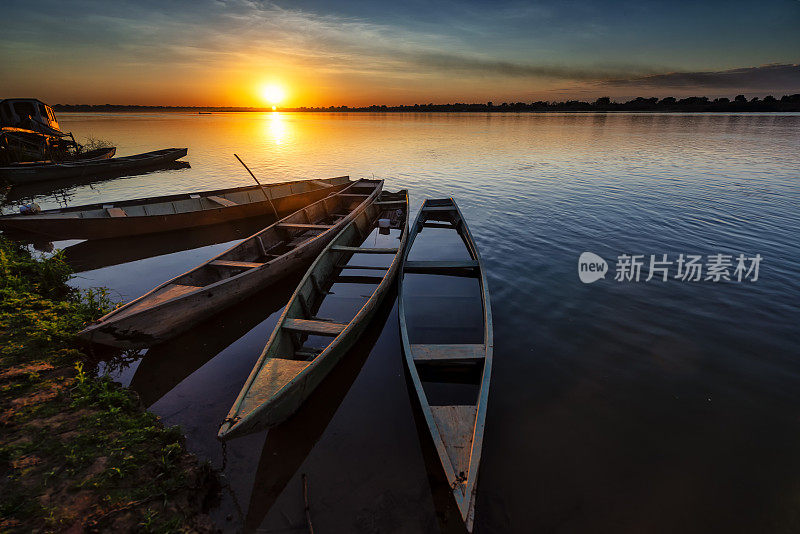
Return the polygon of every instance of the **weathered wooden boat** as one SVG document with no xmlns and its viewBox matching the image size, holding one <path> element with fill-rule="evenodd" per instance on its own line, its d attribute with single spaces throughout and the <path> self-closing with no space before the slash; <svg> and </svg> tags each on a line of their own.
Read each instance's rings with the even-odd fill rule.
<svg viewBox="0 0 800 534">
<path fill-rule="evenodd" d="M 10 163 L 7 167 L 12 168 L 26 168 L 32 165 L 50 165 L 67 162 L 80 162 L 104 160 L 112 158 L 116 152 L 116 147 L 104 147 L 76 153 L 61 161 L 48 160 L 40 161 L 31 161 Z M 7 128 L 2 129 L 7 131 Z"/>
<path fill-rule="evenodd" d="M 251 186 L 94 204 L 47 210 L 34 214 L 17 214 L 0 216 L 0 229 L 17 229 L 58 239 L 103 239 L 164 232 L 213 225 L 237 220 L 274 214 L 273 206 L 279 217 L 288 215 L 307 205 L 344 188 L 352 183 L 347 176 L 326 179 L 283 182 L 258 186 Z"/>
<path fill-rule="evenodd" d="M 252 293 L 277 281 L 293 271 L 307 266 L 337 233 L 373 203 L 381 192 L 383 181 L 362 179 L 335 193 L 305 207 L 269 226 L 201 265 L 160 285 L 146 294 L 114 310 L 79 333 L 84 339 L 101 344 L 126 348 L 142 348 L 163 342 L 190 328 L 193 324 L 214 314 L 241 300 Z"/>
<path fill-rule="evenodd" d="M 301 272 L 288 277 L 284 281 L 252 294 L 228 309 L 224 314 L 219 314 L 200 322 L 181 334 L 166 342 L 149 348 L 137 367 L 128 387 L 136 391 L 145 407 L 149 407 L 156 402 L 188 377 L 271 315 L 282 310 L 291 296 L 303 273 Z"/>
<path fill-rule="evenodd" d="M 477 478 L 481 454 L 492 361 L 493 338 L 488 286 L 476 245 L 459 209 L 453 199 L 437 199 L 425 201 L 410 232 L 408 244 L 398 278 L 399 318 L 405 361 L 423 415 L 452 493 L 468 531 L 472 531 Z M 444 296 L 442 309 L 432 306 L 437 298 L 430 293 L 442 293 L 448 278 L 467 277 L 477 280 L 472 305 L 482 309 L 471 310 L 483 328 L 456 326 L 438 331 L 430 319 L 447 314 L 463 316 L 470 301 L 457 303 L 449 296 Z M 413 259 L 415 241 L 426 228 L 460 237 L 460 259 L 430 259 L 431 253 L 421 255 L 422 259 Z M 410 285 L 424 288 L 417 295 L 412 292 Z M 440 246 L 437 250 L 453 250 Z M 454 280 L 468 284 L 468 280 Z"/>
<path fill-rule="evenodd" d="M 309 268 L 286 307 L 267 344 L 218 433 L 219 439 L 229 439 L 278 424 L 293 414 L 355 342 L 365 329 L 391 287 L 398 269 L 408 234 L 408 196 L 406 190 L 395 193 L 383 193 L 378 200 L 356 216 L 331 242 Z M 377 246 L 379 237 L 384 246 Z"/>
<path fill-rule="evenodd" d="M 74 160 L 82 148 L 75 140 L 72 134 L 61 131 L 60 126 L 51 107 L 37 99 L 31 98 L 13 98 L 0 101 L 0 166 L 23 162 L 40 161 L 44 160 L 57 161 Z"/>
<path fill-rule="evenodd" d="M 263 216 L 250 218 L 217 225 L 183 229 L 162 233 L 128 236 L 118 238 L 80 241 L 79 243 L 62 248 L 65 261 L 75 273 L 79 273 L 154 257 L 161 256 L 217 244 L 237 242 L 248 237 L 276 221 L 274 216 L 268 214 Z M 9 238 L 18 241 L 30 241 L 41 247 L 42 240 L 35 240 L 38 235 L 8 230 Z"/>
<path fill-rule="evenodd" d="M 393 339 L 380 339 L 396 300 L 396 292 L 393 285 L 373 318 L 369 327 L 348 352 L 347 357 L 342 360 L 308 398 L 295 415 L 284 422 L 271 428 L 267 434 L 255 472 L 249 503 L 243 525 L 243 532 L 257 532 L 265 527 L 262 523 L 289 482 L 304 462 L 334 417 L 373 350 L 377 344 L 393 344 Z"/>
<path fill-rule="evenodd" d="M 73 178 L 109 173 L 109 174 L 155 167 L 173 162 L 178 159 L 187 155 L 187 148 L 170 148 L 130 156 L 100 160 L 81 160 L 56 163 L 22 163 L 8 166 L 0 167 L 0 179 L 12 184 L 23 184 L 32 182 Z"/>
</svg>

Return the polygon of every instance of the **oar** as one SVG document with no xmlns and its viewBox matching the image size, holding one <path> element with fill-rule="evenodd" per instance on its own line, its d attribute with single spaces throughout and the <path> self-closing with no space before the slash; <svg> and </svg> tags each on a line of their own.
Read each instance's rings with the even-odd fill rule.
<svg viewBox="0 0 800 534">
<path fill-rule="evenodd" d="M 276 220 L 280 219 L 277 211 L 268 193 L 267 189 L 263 186 L 252 172 L 248 167 L 241 159 L 238 155 L 234 153 L 234 155 L 237 159 L 244 167 L 256 182 L 262 189 L 265 194 L 265 196 L 269 202 L 272 208 L 276 218 Z"/>
</svg>

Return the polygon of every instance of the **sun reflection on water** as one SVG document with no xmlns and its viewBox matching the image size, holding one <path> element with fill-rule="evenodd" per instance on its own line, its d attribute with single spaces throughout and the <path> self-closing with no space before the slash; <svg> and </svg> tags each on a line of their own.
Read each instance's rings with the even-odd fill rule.
<svg viewBox="0 0 800 534">
<path fill-rule="evenodd" d="M 278 112 L 271 112 L 267 121 L 266 131 L 265 134 L 272 139 L 276 145 L 281 145 L 288 141 L 291 133 L 284 113 Z"/>
</svg>

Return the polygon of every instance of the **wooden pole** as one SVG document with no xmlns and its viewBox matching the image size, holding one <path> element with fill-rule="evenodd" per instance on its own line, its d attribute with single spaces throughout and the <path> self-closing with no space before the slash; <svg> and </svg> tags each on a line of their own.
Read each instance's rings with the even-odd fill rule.
<svg viewBox="0 0 800 534">
<path fill-rule="evenodd" d="M 269 195 L 267 190 L 259 181 L 249 168 L 241 159 L 238 155 L 234 153 L 234 155 L 236 158 L 244 167 L 256 182 L 262 189 L 265 194 L 265 196 L 269 202 L 272 208 L 276 218 L 278 221 L 280 218 L 276 209 Z"/>
<path fill-rule="evenodd" d="M 305 512 L 309 534 L 314 534 L 314 531 L 311 519 L 309 502 L 308 495 L 308 490 L 307 477 L 305 473 L 302 474 L 304 505 L 305 505 Z"/>
</svg>

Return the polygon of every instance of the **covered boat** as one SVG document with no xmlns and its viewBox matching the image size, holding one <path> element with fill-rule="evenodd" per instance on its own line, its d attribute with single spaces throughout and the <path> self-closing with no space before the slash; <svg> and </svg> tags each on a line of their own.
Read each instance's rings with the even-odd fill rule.
<svg viewBox="0 0 800 534">
<path fill-rule="evenodd" d="M 111 147 L 89 150 L 77 143 L 71 133 L 63 132 L 51 107 L 37 99 L 27 98 L 15 98 L 0 101 L 0 166 L 7 166 L 32 162 L 42 164 L 82 160 L 105 159 L 113 157 L 115 148 Z"/>
</svg>

